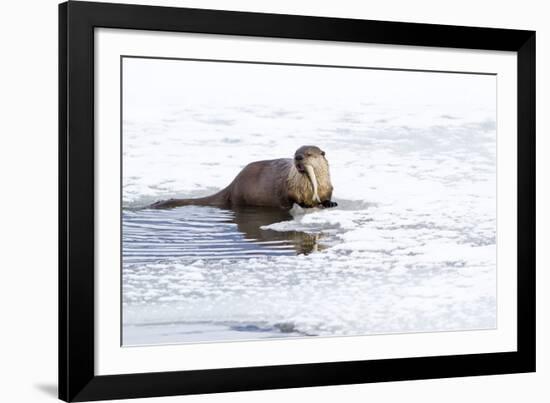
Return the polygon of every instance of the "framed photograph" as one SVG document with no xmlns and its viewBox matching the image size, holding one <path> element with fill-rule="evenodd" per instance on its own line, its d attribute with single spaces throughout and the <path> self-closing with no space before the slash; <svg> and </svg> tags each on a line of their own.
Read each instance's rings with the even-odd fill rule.
<svg viewBox="0 0 550 403">
<path fill-rule="evenodd" d="M 530 31 L 83 2 L 59 5 L 59 397 L 65 402 L 527 372 L 535 371 L 535 33 Z"/>
</svg>

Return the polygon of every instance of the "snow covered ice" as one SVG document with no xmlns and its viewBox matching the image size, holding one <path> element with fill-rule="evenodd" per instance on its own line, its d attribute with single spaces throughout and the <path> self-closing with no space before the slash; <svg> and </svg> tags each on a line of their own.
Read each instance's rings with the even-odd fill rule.
<svg viewBox="0 0 550 403">
<path fill-rule="evenodd" d="M 280 337 L 331 336 L 486 329 L 496 327 L 496 76 L 481 75 L 137 59 L 125 59 L 123 89 L 123 345 L 199 342 Z M 300 145 L 318 145 L 327 152 L 337 209 L 294 209 L 288 214 L 251 209 L 236 212 L 209 207 L 188 206 L 170 210 L 140 209 L 154 201 L 167 198 L 205 196 L 225 187 L 246 164 L 257 160 L 290 157 Z"/>
</svg>

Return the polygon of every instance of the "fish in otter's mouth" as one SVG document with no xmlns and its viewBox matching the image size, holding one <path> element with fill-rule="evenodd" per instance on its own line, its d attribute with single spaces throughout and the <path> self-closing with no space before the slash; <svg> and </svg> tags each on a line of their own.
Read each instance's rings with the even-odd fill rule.
<svg viewBox="0 0 550 403">
<path fill-rule="evenodd" d="M 312 185 L 313 189 L 313 198 L 316 202 L 321 203 L 320 197 L 318 195 L 318 184 L 314 169 L 311 165 L 304 165 L 305 169 L 307 173 L 309 179 Z"/>
<path fill-rule="evenodd" d="M 306 174 L 312 186 L 313 190 L 313 198 L 316 202 L 321 203 L 320 198 L 318 194 L 318 184 L 315 172 L 312 166 L 308 164 L 304 164 L 303 162 L 299 161 L 295 161 L 295 166 L 298 171 L 303 174 Z"/>
</svg>

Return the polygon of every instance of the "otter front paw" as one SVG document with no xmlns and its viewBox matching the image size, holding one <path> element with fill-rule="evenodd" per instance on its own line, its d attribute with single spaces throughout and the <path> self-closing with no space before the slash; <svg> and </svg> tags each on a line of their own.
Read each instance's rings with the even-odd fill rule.
<svg viewBox="0 0 550 403">
<path fill-rule="evenodd" d="M 330 200 L 324 200 L 322 203 L 323 207 L 328 208 L 336 207 L 338 205 L 337 203 Z"/>
</svg>

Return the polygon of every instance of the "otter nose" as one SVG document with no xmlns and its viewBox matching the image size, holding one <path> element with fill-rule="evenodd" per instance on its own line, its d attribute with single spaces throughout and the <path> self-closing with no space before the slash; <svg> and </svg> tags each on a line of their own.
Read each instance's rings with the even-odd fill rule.
<svg viewBox="0 0 550 403">
<path fill-rule="evenodd" d="M 298 161 L 300 161 L 304 159 L 304 156 L 300 154 L 299 154 L 295 156 L 295 159 Z"/>
</svg>

